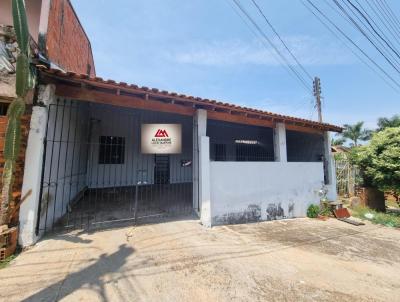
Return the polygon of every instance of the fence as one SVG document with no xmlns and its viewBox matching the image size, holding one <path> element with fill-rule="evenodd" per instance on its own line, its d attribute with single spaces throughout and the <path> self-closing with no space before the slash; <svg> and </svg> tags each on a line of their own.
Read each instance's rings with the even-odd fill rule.
<svg viewBox="0 0 400 302">
<path fill-rule="evenodd" d="M 357 179 L 359 175 L 359 170 L 356 166 L 352 165 L 348 159 L 344 158 L 345 159 L 339 159 L 335 160 L 336 173 L 337 181 L 337 192 L 339 196 L 351 196 L 355 195 L 356 186 L 357 182 Z"/>
</svg>

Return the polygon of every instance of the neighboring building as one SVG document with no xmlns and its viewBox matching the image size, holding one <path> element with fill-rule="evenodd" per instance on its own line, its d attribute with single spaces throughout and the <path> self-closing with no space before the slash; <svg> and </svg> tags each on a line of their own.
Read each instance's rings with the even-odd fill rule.
<svg viewBox="0 0 400 302">
<path fill-rule="evenodd" d="M 33 55 L 38 63 L 57 69 L 95 76 L 95 67 L 90 42 L 69 0 L 30 0 L 26 2 L 26 7 L 29 27 L 31 38 L 31 47 Z M 11 9 L 12 0 L 2 0 L 0 3 L 0 102 L 7 104 L 11 100 L 15 97 L 14 87 L 15 69 L 15 59 L 16 49 L 15 36 L 12 29 L 13 23 Z"/>
<path fill-rule="evenodd" d="M 35 65 L 42 65 L 62 70 L 67 70 L 89 75 L 95 77 L 95 69 L 90 42 L 69 0 L 30 0 L 25 1 L 30 34 L 30 42 L 32 59 Z M 15 63 L 18 50 L 13 25 L 11 9 L 12 0 L 0 0 L 0 146 L 4 146 L 4 135 L 7 123 L 6 114 L 9 103 L 16 97 L 15 90 Z M 27 99 L 28 105 L 26 109 L 26 115 L 23 119 L 23 125 L 21 151 L 17 164 L 15 175 L 15 184 L 13 190 L 14 201 L 11 206 L 13 211 L 12 219 L 13 223 L 18 220 L 17 206 L 20 201 L 24 162 L 25 150 L 29 128 L 30 116 L 35 93 L 31 92 Z M 1 148 L 0 155 L 0 174 L 3 167 L 3 153 Z"/>
<path fill-rule="evenodd" d="M 72 59 L 65 51 L 54 46 L 54 41 L 60 41 L 55 31 L 47 30 L 44 36 L 39 25 L 39 46 L 41 34 L 46 42 L 48 59 L 54 62 L 38 68 L 38 88 L 29 117 L 30 125 L 27 143 L 21 196 L 25 199 L 19 212 L 20 244 L 26 246 L 35 243 L 44 233 L 59 229 L 94 227 L 112 222 L 146 221 L 165 216 L 175 216 L 187 213 L 196 213 L 204 226 L 271 220 L 305 216 L 309 204 L 319 202 L 321 189 L 326 186 L 329 199 L 336 199 L 335 173 L 330 146 L 329 131 L 340 132 L 341 127 L 210 100 L 131 85 L 94 77 L 94 68 L 85 68 L 85 64 L 72 64 Z M 69 2 L 52 0 L 49 7 L 48 23 L 52 22 L 52 10 L 60 12 L 64 3 L 64 13 L 54 15 L 56 21 L 74 19 Z M 85 55 L 80 62 L 91 62 L 92 58 Z M 74 48 L 86 47 L 85 40 Z"/>
</svg>

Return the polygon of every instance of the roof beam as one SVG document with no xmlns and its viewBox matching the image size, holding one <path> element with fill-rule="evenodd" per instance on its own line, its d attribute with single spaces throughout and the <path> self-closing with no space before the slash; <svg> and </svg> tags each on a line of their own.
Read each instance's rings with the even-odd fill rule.
<svg viewBox="0 0 400 302">
<path fill-rule="evenodd" d="M 213 111 L 208 111 L 207 114 L 207 118 L 213 120 L 223 121 L 227 122 L 243 124 L 257 126 L 273 128 L 275 124 L 271 121 L 263 120 L 261 120 L 257 118 L 252 118 L 242 115 L 233 115 L 228 113 Z"/>
<path fill-rule="evenodd" d="M 190 116 L 193 116 L 194 112 L 193 108 L 160 102 L 132 96 L 127 96 L 108 93 L 101 91 L 78 88 L 60 84 L 56 84 L 56 95 L 63 97 L 80 100 L 91 102 L 131 108 L 163 112 L 172 113 Z"/>
</svg>

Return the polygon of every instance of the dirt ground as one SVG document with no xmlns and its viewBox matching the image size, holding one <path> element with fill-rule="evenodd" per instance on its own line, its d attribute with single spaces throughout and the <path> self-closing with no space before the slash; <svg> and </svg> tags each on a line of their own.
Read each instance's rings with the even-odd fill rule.
<svg viewBox="0 0 400 302">
<path fill-rule="evenodd" d="M 189 218 L 178 221 L 98 231 L 90 234 L 77 232 L 54 236 L 44 239 L 34 247 L 24 252 L 7 268 L 0 270 L 0 301 L 7 301 L 220 301 L 400 301 L 400 230 L 369 224 L 357 227 L 331 219 L 327 221 L 300 219 L 240 225 L 216 227 L 209 229 L 202 227 L 197 220 Z"/>
</svg>

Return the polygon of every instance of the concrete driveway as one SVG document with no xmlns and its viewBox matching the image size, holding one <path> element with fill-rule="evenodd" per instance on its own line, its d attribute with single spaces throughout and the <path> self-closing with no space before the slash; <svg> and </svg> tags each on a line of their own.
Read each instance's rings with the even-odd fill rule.
<svg viewBox="0 0 400 302">
<path fill-rule="evenodd" d="M 332 219 L 325 222 L 316 220 L 302 219 L 218 227 L 210 229 L 203 228 L 196 220 L 189 218 L 178 221 L 101 231 L 92 234 L 82 233 L 71 233 L 47 238 L 19 256 L 9 267 L 0 271 L 0 301 L 7 301 L 220 301 L 398 301 L 400 294 L 400 231 L 370 224 L 358 228 Z"/>
</svg>

